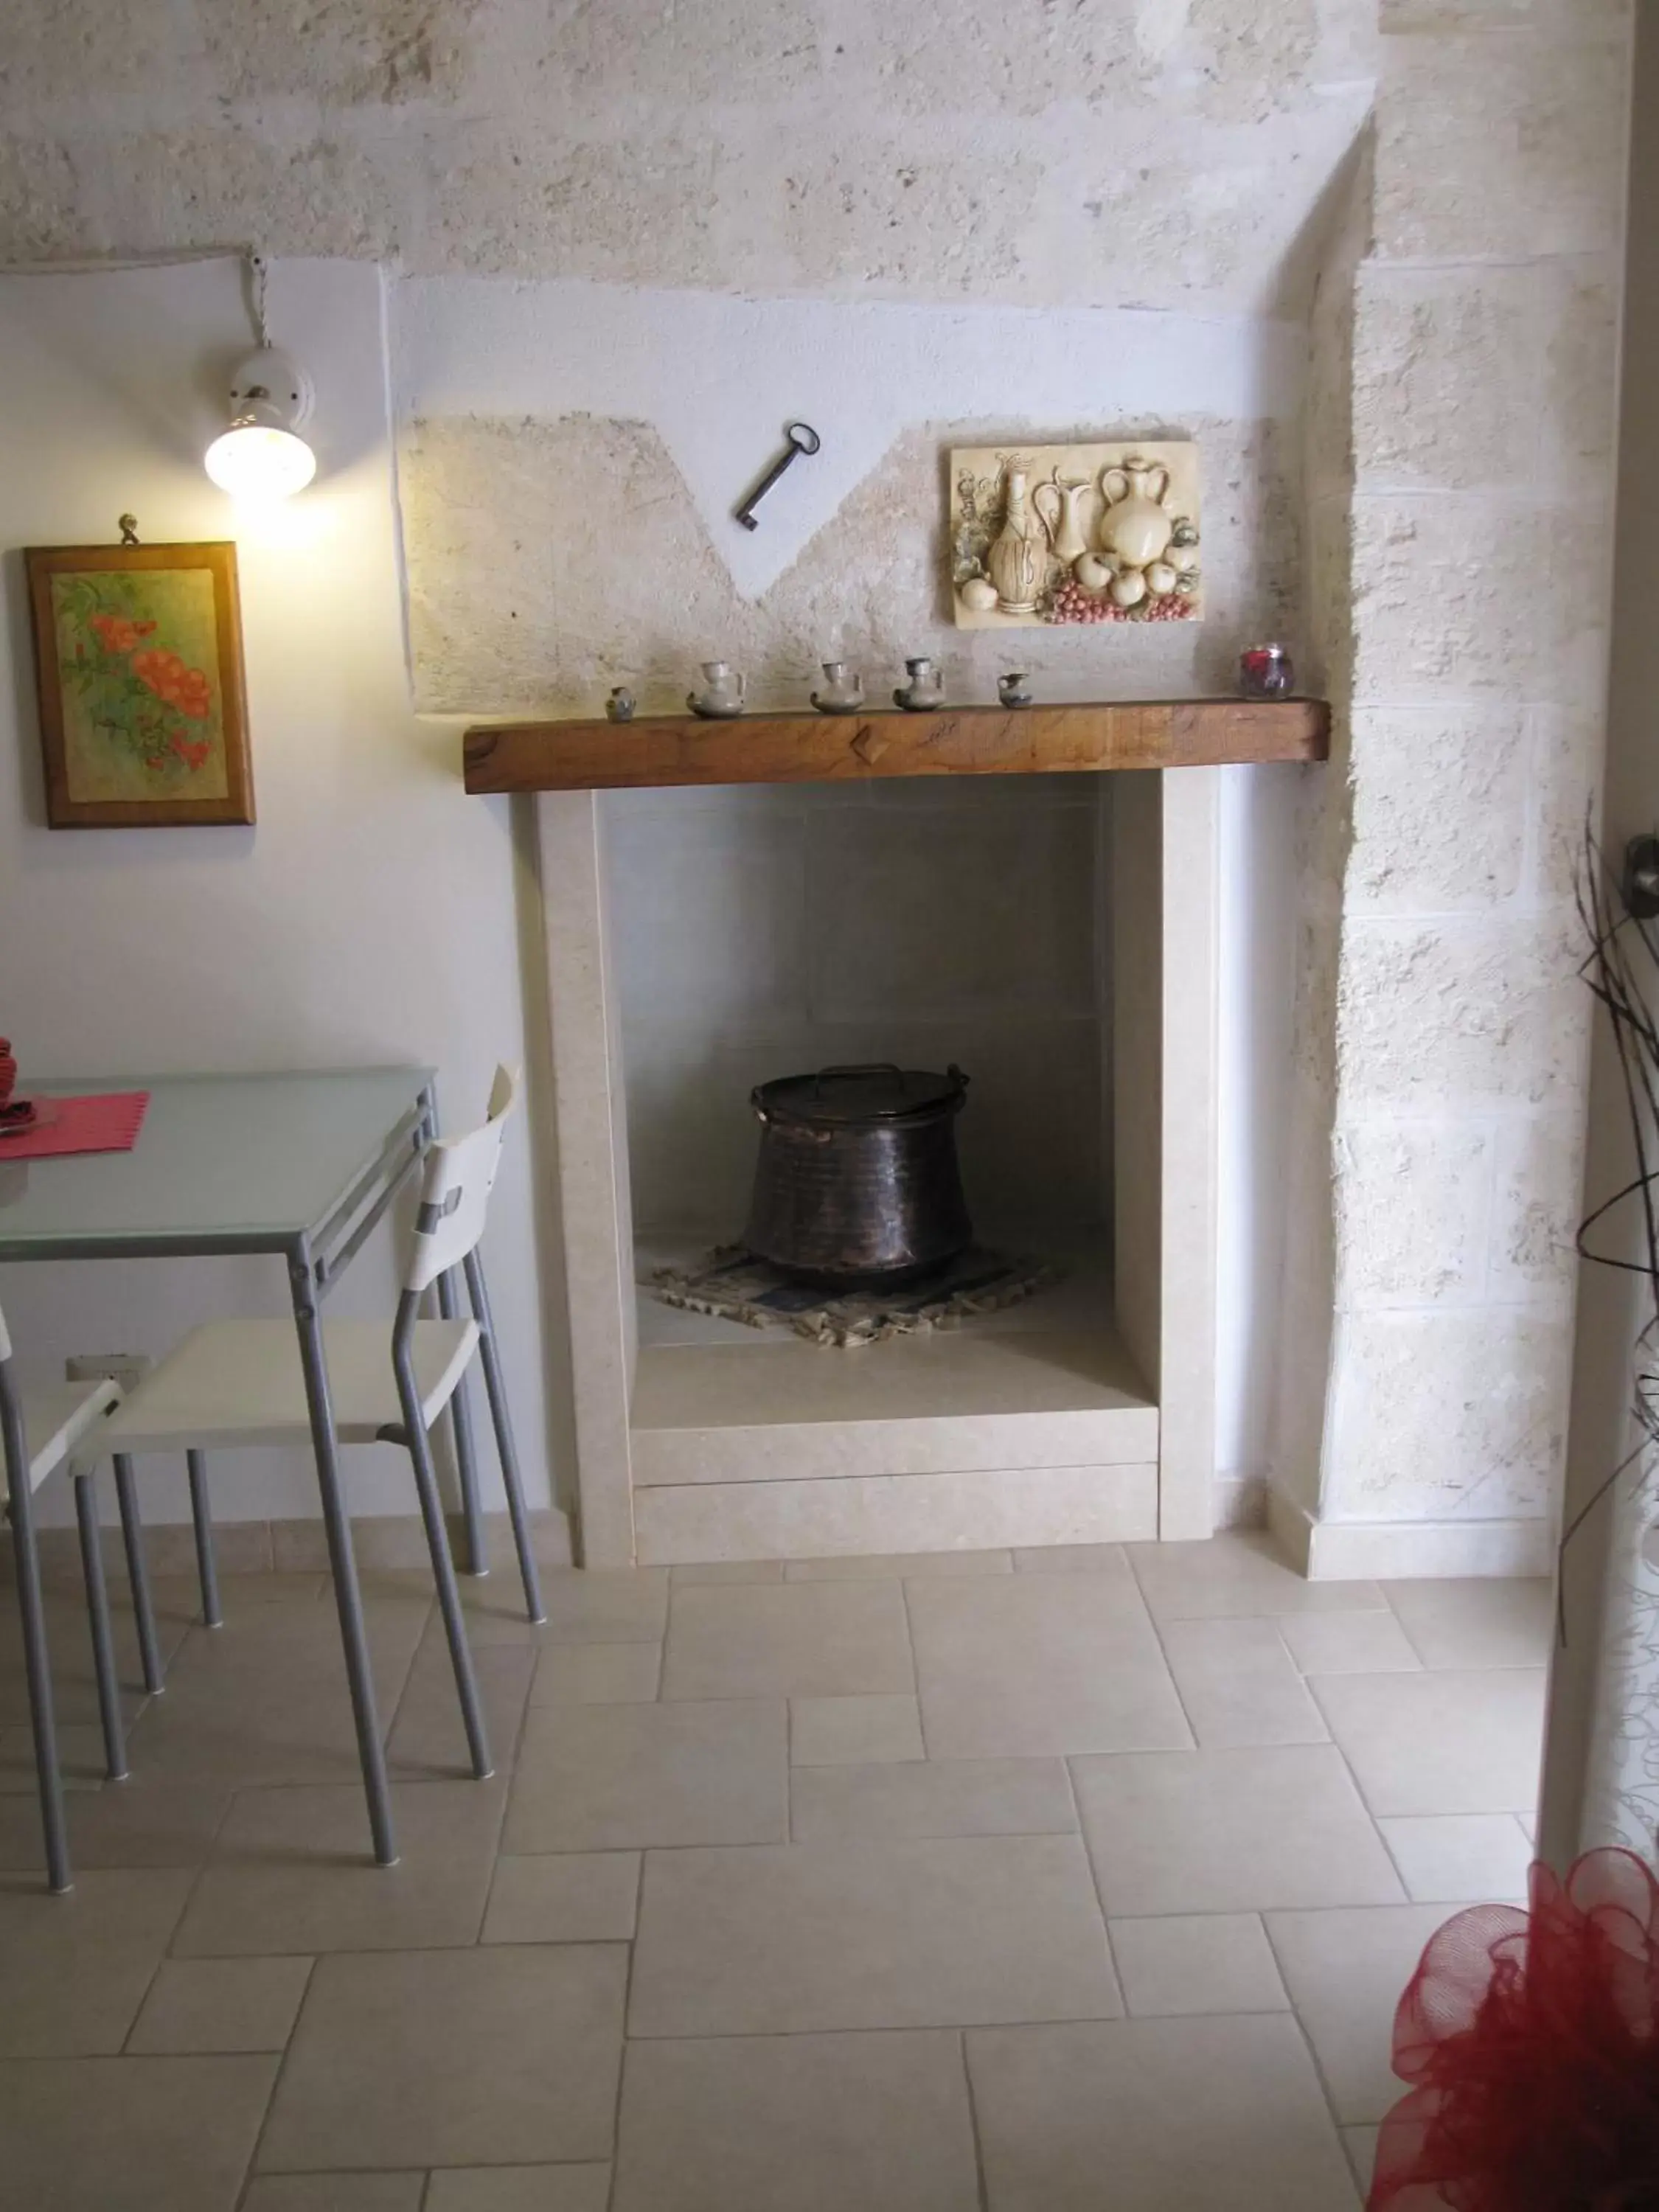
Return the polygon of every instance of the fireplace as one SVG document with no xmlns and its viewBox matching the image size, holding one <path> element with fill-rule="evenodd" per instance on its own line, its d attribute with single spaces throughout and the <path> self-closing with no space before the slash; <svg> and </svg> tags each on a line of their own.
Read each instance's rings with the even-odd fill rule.
<svg viewBox="0 0 1659 2212">
<path fill-rule="evenodd" d="M 1217 771 L 950 779 L 923 782 L 544 794 L 538 801 L 571 1326 L 581 1540 L 589 1564 L 732 1559 L 1089 1542 L 1208 1533 L 1213 1521 Z M 638 1286 L 654 1265 L 733 1237 L 744 1221 L 755 1155 L 750 1089 L 793 1066 L 895 1057 L 911 1066 L 968 1067 L 976 1096 L 960 1127 L 963 1177 L 981 1238 L 1060 1261 L 1064 1280 L 1029 1300 L 954 1329 L 840 1351 L 661 1304 Z"/>
</svg>

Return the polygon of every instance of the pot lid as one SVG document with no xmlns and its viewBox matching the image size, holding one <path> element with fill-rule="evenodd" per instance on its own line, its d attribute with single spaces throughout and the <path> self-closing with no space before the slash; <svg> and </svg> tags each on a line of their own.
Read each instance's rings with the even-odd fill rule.
<svg viewBox="0 0 1659 2212">
<path fill-rule="evenodd" d="M 945 1073 L 900 1068 L 896 1063 L 832 1067 L 775 1079 L 759 1086 L 752 1095 L 755 1105 L 769 1112 L 815 1125 L 845 1125 L 902 1118 L 959 1106 L 969 1079 L 953 1064 Z"/>
</svg>

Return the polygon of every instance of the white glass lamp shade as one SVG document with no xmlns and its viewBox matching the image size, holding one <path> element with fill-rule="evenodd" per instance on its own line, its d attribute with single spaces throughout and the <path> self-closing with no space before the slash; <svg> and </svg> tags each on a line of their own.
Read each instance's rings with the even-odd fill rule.
<svg viewBox="0 0 1659 2212">
<path fill-rule="evenodd" d="M 287 498 L 312 482 L 317 467 L 314 453 L 303 439 L 284 428 L 249 419 L 238 422 L 210 445 L 204 461 L 210 480 L 234 497 L 258 499 Z"/>
<path fill-rule="evenodd" d="M 234 498 L 260 501 L 283 500 L 304 489 L 314 477 L 317 460 L 310 447 L 295 429 L 309 411 L 309 380 L 289 358 L 275 349 L 265 349 L 240 365 L 233 379 L 230 394 L 232 417 L 229 427 L 208 447 L 204 463 L 210 479 Z"/>
</svg>

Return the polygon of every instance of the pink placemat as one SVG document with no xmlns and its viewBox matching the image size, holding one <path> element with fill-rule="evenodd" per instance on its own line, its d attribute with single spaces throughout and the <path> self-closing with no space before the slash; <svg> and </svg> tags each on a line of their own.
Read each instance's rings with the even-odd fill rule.
<svg viewBox="0 0 1659 2212">
<path fill-rule="evenodd" d="M 0 1135 L 0 1162 L 93 1152 L 131 1151 L 136 1144 L 151 1094 L 146 1091 L 41 1098 L 40 1122 L 14 1135 Z"/>
</svg>

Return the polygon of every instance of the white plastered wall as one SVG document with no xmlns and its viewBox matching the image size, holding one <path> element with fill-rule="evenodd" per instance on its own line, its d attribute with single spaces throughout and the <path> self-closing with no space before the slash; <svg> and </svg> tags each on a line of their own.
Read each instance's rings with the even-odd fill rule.
<svg viewBox="0 0 1659 2212">
<path fill-rule="evenodd" d="M 283 263 L 269 288 L 272 326 L 313 374 L 319 477 L 313 492 L 264 522 L 241 515 L 203 474 L 199 454 L 223 418 L 216 387 L 251 332 L 240 264 L 224 258 L 161 270 L 0 278 L 0 380 L 7 453 L 0 488 L 7 611 L 0 652 L 0 1017 L 27 1075 L 433 1063 L 450 1127 L 482 1110 L 495 1062 L 524 1056 L 514 848 L 504 803 L 461 800 L 451 738 L 417 723 L 410 706 L 401 623 L 380 272 L 352 263 Z M 70 832 L 46 829 L 21 546 L 112 541 L 127 509 L 146 540 L 235 538 L 240 565 L 258 827 Z M 192 1323 L 224 1311 L 284 1312 L 288 1291 L 279 1263 L 243 1261 L 38 1264 L 0 1269 L 0 1296 L 26 1367 L 49 1375 L 67 1354 L 120 1348 L 160 1354 Z M 528 1132 L 521 1123 L 497 1186 L 486 1250 L 527 1483 L 544 1500 L 550 1465 Z M 301 1462 L 252 1453 L 224 1460 L 216 1476 L 216 1510 L 227 1520 L 314 1517 L 315 1481 Z M 390 1449 L 350 1455 L 352 1504 L 368 1513 L 414 1510 L 406 1468 Z M 341 1311 L 390 1316 L 396 1301 L 389 1229 L 381 1230 L 337 1293 Z M 147 1512 L 157 1520 L 187 1516 L 182 1468 L 144 1468 Z M 10 1177 L 53 1170 L 0 1164 L 0 1210 Z M 486 1444 L 486 1503 L 500 1503 Z"/>
</svg>

